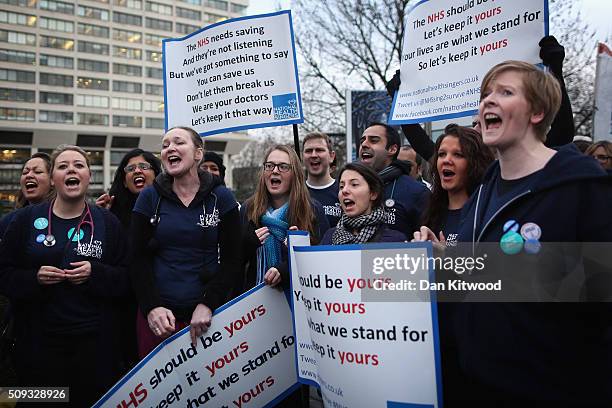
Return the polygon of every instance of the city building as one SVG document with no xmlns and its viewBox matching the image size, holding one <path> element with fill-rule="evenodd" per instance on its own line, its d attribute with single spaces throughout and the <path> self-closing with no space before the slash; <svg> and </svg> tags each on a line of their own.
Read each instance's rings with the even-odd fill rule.
<svg viewBox="0 0 612 408">
<path fill-rule="evenodd" d="M 93 194 L 98 194 L 109 187 L 117 165 L 125 152 L 136 147 L 159 153 L 164 123 L 162 39 L 184 36 L 206 25 L 245 14 L 248 0 L 23 0 L 0 0 L 0 202 L 5 208 L 11 205 L 19 186 L 20 169 L 26 158 L 36 151 L 49 152 L 62 143 L 77 144 L 90 152 L 93 173 L 91 189 Z M 225 163 L 248 142 L 245 131 L 205 137 L 207 149 L 223 154 Z M 227 180 L 231 187 L 231 166 L 228 166 Z"/>
</svg>

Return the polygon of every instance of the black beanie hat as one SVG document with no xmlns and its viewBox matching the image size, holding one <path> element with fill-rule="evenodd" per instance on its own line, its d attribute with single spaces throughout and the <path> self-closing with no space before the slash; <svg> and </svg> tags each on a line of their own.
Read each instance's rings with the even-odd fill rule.
<svg viewBox="0 0 612 408">
<path fill-rule="evenodd" d="M 222 181 L 225 177 L 225 174 L 226 168 L 223 164 L 223 160 L 221 156 L 216 153 L 211 151 L 207 151 L 204 155 L 203 162 L 209 161 L 213 162 L 218 166 L 220 173 L 220 174 Z"/>
</svg>

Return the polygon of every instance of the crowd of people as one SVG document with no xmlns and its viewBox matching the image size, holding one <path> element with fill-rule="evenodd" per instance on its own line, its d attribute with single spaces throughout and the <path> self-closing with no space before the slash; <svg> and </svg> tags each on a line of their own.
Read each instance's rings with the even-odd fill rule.
<svg viewBox="0 0 612 408">
<path fill-rule="evenodd" d="M 546 242 L 612 242 L 612 143 L 601 140 L 580 152 L 572 142 L 574 130 L 561 70 L 563 48 L 549 36 L 542 41 L 542 57 L 552 74 L 524 62 L 508 61 L 493 67 L 484 78 L 474 128 L 450 124 L 434 143 L 417 124 L 401 126 L 410 147 L 402 147 L 400 132 L 384 123 L 371 123 L 359 140 L 359 161 L 342 166 L 334 180 L 330 167 L 336 156 L 328 135 L 316 132 L 305 135 L 301 151 L 303 163 L 291 146 L 275 145 L 265 153 L 254 194 L 240 206 L 224 183 L 225 168 L 219 155 L 204 150 L 203 140 L 193 129 L 178 126 L 167 131 L 161 141 L 161 158 L 139 149 L 128 152 L 120 163 L 110 190 L 91 204 L 86 199 L 91 173 L 87 154 L 78 146 L 59 146 L 51 156 L 36 153 L 23 166 L 18 208 L 0 221 L 0 293 L 9 298 L 14 322 L 15 349 L 13 357 L 20 385 L 70 386 L 71 406 L 89 406 L 136 363 L 170 335 L 189 325 L 192 343 L 210 326 L 214 309 L 260 283 L 286 288 L 289 284 L 287 238 L 288 230 L 308 230 L 312 245 L 365 244 L 375 242 L 432 241 L 440 251 L 451 251 L 460 243 L 498 243 L 502 256 L 511 256 L 508 243 L 520 243 L 535 256 Z M 612 315 L 607 304 L 466 303 L 440 305 L 439 314 L 445 406 L 542 407 L 609 406 L 612 353 Z M 608 276 L 590 272 L 585 265 L 584 300 L 609 301 Z M 283 406 L 306 406 L 300 389 L 279 403 Z M 514 271 L 502 261 L 495 265 L 497 273 L 511 278 Z M 400 87 L 398 74 L 389 85 L 391 95 Z M 530 271 L 550 267 L 529 262 Z M 532 225 L 529 235 L 517 226 Z M 612 265 L 589 265 L 598 271 Z M 592 275 L 599 290 L 590 290 Z M 563 264 L 554 273 L 564 276 Z"/>
</svg>

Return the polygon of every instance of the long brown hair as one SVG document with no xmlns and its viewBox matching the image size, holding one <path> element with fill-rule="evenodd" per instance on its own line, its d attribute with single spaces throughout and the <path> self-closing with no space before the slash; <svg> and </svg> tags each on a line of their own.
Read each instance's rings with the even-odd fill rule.
<svg viewBox="0 0 612 408">
<path fill-rule="evenodd" d="M 275 145 L 268 150 L 264 157 L 264 163 L 273 151 L 280 151 L 288 154 L 292 175 L 290 190 L 288 216 L 288 222 L 290 226 L 297 226 L 299 229 L 308 231 L 312 239 L 321 238 L 316 236 L 315 226 L 316 222 L 314 213 L 311 205 L 310 196 L 305 181 L 301 163 L 297 155 L 293 149 L 285 145 Z M 254 195 L 248 201 L 248 220 L 254 223 L 257 227 L 261 227 L 260 219 L 270 206 L 271 198 L 265 184 L 264 177 L 263 162 L 260 170 L 259 179 Z"/>
<path fill-rule="evenodd" d="M 430 165 L 432 169 L 432 194 L 427 208 L 423 217 L 423 224 L 427 226 L 436 233 L 441 230 L 448 211 L 449 200 L 447 191 L 443 189 L 440 176 L 437 170 L 438 151 L 442 142 L 446 137 L 451 136 L 457 137 L 461 146 L 461 150 L 467 161 L 467 175 L 465 188 L 469 197 L 481 182 L 485 172 L 488 167 L 493 161 L 494 157 L 489 147 L 483 143 L 481 135 L 474 129 L 453 124 L 449 124 L 444 130 L 444 134 L 437 139 L 434 149 L 434 153 L 430 161 Z"/>
</svg>

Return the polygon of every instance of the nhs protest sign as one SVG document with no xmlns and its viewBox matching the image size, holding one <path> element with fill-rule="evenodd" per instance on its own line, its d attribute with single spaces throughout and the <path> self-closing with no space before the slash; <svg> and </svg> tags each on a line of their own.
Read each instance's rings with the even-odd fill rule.
<svg viewBox="0 0 612 408">
<path fill-rule="evenodd" d="M 433 272 L 429 266 L 431 255 L 431 243 L 392 243 L 382 244 L 326 246 L 291 246 L 292 299 L 297 350 L 297 369 L 300 382 L 320 386 L 325 406 L 366 407 L 412 406 L 427 407 L 442 407 L 441 375 L 435 294 L 429 292 L 429 285 L 433 280 Z M 397 279 L 403 276 L 409 279 Z"/>
<path fill-rule="evenodd" d="M 475 114 L 478 108 L 481 81 L 488 70 L 498 63 L 507 60 L 520 60 L 536 64 L 540 63 L 538 42 L 548 33 L 548 0 L 424 0 L 417 4 L 406 16 L 401 63 L 401 85 L 395 96 L 389 123 L 394 124 L 425 122 Z"/>
<path fill-rule="evenodd" d="M 290 10 L 256 16 L 249 16 L 225 21 L 211 25 L 183 38 L 163 40 L 164 89 L 166 129 L 176 126 L 190 126 L 202 135 L 206 135 L 262 127 L 302 123 L 303 117 Z"/>
<path fill-rule="evenodd" d="M 188 327 L 175 334 L 155 349 L 97 402 L 93 407 L 173 407 L 224 406 L 236 408 L 273 406 L 298 386 L 295 371 L 295 351 L 290 309 L 285 296 L 278 290 L 260 285 L 216 311 L 209 331 L 200 337 L 196 345 L 192 347 Z"/>
</svg>

